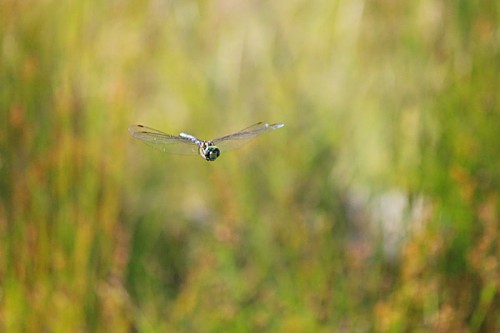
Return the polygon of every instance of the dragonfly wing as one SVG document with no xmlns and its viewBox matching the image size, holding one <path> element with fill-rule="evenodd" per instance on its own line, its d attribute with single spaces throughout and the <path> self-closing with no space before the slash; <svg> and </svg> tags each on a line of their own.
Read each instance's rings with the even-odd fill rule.
<svg viewBox="0 0 500 333">
<path fill-rule="evenodd" d="M 255 124 L 236 133 L 228 135 L 212 140 L 213 143 L 218 146 L 221 150 L 225 151 L 237 148 L 245 144 L 254 138 L 269 131 L 274 130 L 280 128 L 285 125 L 280 123 L 274 124 L 269 124 L 265 122 L 260 122 Z"/>
<path fill-rule="evenodd" d="M 129 131 L 132 136 L 142 141 L 146 144 L 163 152 L 182 155 L 198 155 L 198 147 L 196 143 L 186 137 L 172 135 L 141 125 L 134 125 L 129 127 Z"/>
</svg>

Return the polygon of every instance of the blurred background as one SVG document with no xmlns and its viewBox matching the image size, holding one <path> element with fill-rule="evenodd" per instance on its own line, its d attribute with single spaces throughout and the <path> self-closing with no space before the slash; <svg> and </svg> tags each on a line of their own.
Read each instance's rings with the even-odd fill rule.
<svg viewBox="0 0 500 333">
<path fill-rule="evenodd" d="M 500 108 L 499 1 L 436 1 L 347 0 L 285 1 L 108 1 L 0 0 L 0 332 L 492 332 L 500 330 L 500 223 Z M 283 122 L 287 125 L 209 163 L 200 158 L 163 154 L 132 138 L 126 130 L 130 124 L 143 124 L 175 135 L 183 130 L 206 140 L 234 132 L 259 121 Z"/>
</svg>

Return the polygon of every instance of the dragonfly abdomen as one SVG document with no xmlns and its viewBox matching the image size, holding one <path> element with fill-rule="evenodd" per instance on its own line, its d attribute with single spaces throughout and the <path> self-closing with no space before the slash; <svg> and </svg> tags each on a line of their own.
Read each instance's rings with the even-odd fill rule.
<svg viewBox="0 0 500 333">
<path fill-rule="evenodd" d="M 198 145 L 200 145 L 200 140 L 193 136 L 189 134 L 183 132 L 178 135 L 181 137 L 187 139 L 192 142 Z"/>
</svg>

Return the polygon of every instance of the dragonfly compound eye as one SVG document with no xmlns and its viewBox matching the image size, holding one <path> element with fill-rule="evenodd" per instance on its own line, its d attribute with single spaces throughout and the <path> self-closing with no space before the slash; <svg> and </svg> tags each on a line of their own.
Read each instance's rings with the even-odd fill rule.
<svg viewBox="0 0 500 333">
<path fill-rule="evenodd" d="M 208 146 L 205 151 L 205 157 L 207 161 L 213 161 L 217 159 L 220 155 L 220 150 L 218 147 L 214 146 Z"/>
</svg>

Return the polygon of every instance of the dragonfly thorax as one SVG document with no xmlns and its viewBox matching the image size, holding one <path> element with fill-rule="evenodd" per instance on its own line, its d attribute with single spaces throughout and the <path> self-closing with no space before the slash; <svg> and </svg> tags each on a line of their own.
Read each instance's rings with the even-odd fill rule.
<svg viewBox="0 0 500 333">
<path fill-rule="evenodd" d="M 199 147 L 199 149 L 200 155 L 208 161 L 215 161 L 220 155 L 220 149 L 211 142 L 202 142 Z"/>
</svg>

